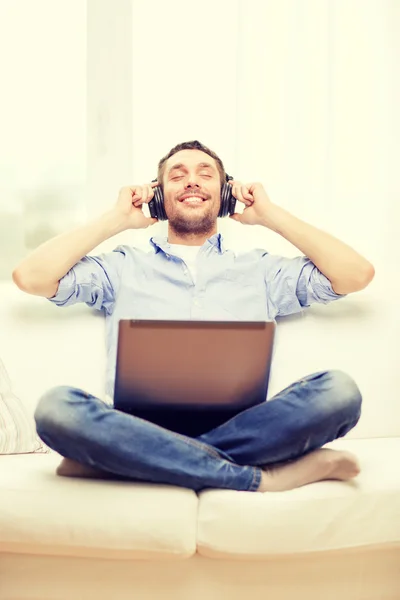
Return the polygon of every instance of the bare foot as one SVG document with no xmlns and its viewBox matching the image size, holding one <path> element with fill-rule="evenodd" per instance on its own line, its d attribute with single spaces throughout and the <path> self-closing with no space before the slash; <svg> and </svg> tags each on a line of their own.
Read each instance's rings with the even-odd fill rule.
<svg viewBox="0 0 400 600">
<path fill-rule="evenodd" d="M 95 478 L 104 479 L 113 478 L 113 475 L 93 468 L 80 463 L 71 459 L 63 458 L 60 464 L 56 470 L 57 475 L 61 476 L 70 477 Z"/>
<path fill-rule="evenodd" d="M 284 491 L 300 487 L 313 482 L 332 479 L 337 480 L 348 480 L 357 476 L 360 471 L 358 460 L 352 453 L 345 451 L 339 451 L 323 448 L 314 451 L 299 459 L 281 466 L 262 467 L 262 478 L 258 491 L 262 492 L 273 491 Z"/>
</svg>

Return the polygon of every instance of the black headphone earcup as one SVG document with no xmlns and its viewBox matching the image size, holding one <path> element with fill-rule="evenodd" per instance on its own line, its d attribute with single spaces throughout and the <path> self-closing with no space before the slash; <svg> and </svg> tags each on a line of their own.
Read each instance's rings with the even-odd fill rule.
<svg viewBox="0 0 400 600">
<path fill-rule="evenodd" d="M 162 190 L 160 186 L 154 187 L 154 196 L 152 200 L 148 204 L 150 215 L 152 218 L 156 218 L 161 221 L 163 220 L 167 220 L 167 216 L 164 207 L 164 199 Z"/>
<path fill-rule="evenodd" d="M 225 182 L 221 190 L 221 203 L 219 212 L 218 217 L 225 217 L 234 214 L 235 210 L 236 202 L 236 198 L 232 194 L 232 188 L 230 184 L 226 183 Z"/>
</svg>

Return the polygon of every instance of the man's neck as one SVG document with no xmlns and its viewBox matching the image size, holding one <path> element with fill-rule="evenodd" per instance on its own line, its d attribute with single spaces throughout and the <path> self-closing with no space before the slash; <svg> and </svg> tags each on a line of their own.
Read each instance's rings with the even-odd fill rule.
<svg viewBox="0 0 400 600">
<path fill-rule="evenodd" d="M 213 230 L 213 231 L 207 234 L 189 234 L 183 235 L 176 232 L 169 228 L 168 231 L 168 243 L 173 244 L 183 245 L 190 246 L 201 246 L 213 235 L 217 233 L 217 230 Z"/>
</svg>

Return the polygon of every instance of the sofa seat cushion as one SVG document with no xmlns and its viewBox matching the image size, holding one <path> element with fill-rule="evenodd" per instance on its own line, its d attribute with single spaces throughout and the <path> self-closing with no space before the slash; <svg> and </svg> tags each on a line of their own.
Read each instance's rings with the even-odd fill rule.
<svg viewBox="0 0 400 600">
<path fill-rule="evenodd" d="M 398 467 L 398 459 L 400 455 L 400 438 L 383 438 L 359 440 L 340 439 L 326 446 L 332 448 L 349 450 L 356 454 L 361 464 L 361 473 L 353 480 L 348 482 L 330 481 L 319 482 L 289 491 L 276 493 L 253 493 L 222 490 L 208 490 L 201 493 L 199 499 L 198 532 L 197 549 L 204 556 L 220 558 L 261 558 L 273 555 L 291 554 L 400 543 L 400 471 Z"/>
<path fill-rule="evenodd" d="M 171 486 L 118 481 L 93 480 L 59 477 L 54 472 L 61 459 L 56 452 L 47 454 L 0 456 L 0 552 L 15 552 L 20 553 L 91 557 L 95 558 L 178 559 L 190 557 L 196 550 L 196 523 L 198 499 L 194 491 Z"/>
</svg>

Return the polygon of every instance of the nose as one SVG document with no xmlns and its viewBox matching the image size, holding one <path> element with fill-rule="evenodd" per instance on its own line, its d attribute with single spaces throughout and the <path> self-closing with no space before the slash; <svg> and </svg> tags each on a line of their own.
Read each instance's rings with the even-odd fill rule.
<svg viewBox="0 0 400 600">
<path fill-rule="evenodd" d="M 188 170 L 186 174 L 185 180 L 185 189 L 199 188 L 200 186 L 198 182 L 199 182 L 199 177 L 195 170 Z"/>
<path fill-rule="evenodd" d="M 193 175 L 189 175 L 187 180 L 185 184 L 185 189 L 199 188 L 200 187 L 196 180 L 195 176 Z"/>
</svg>

